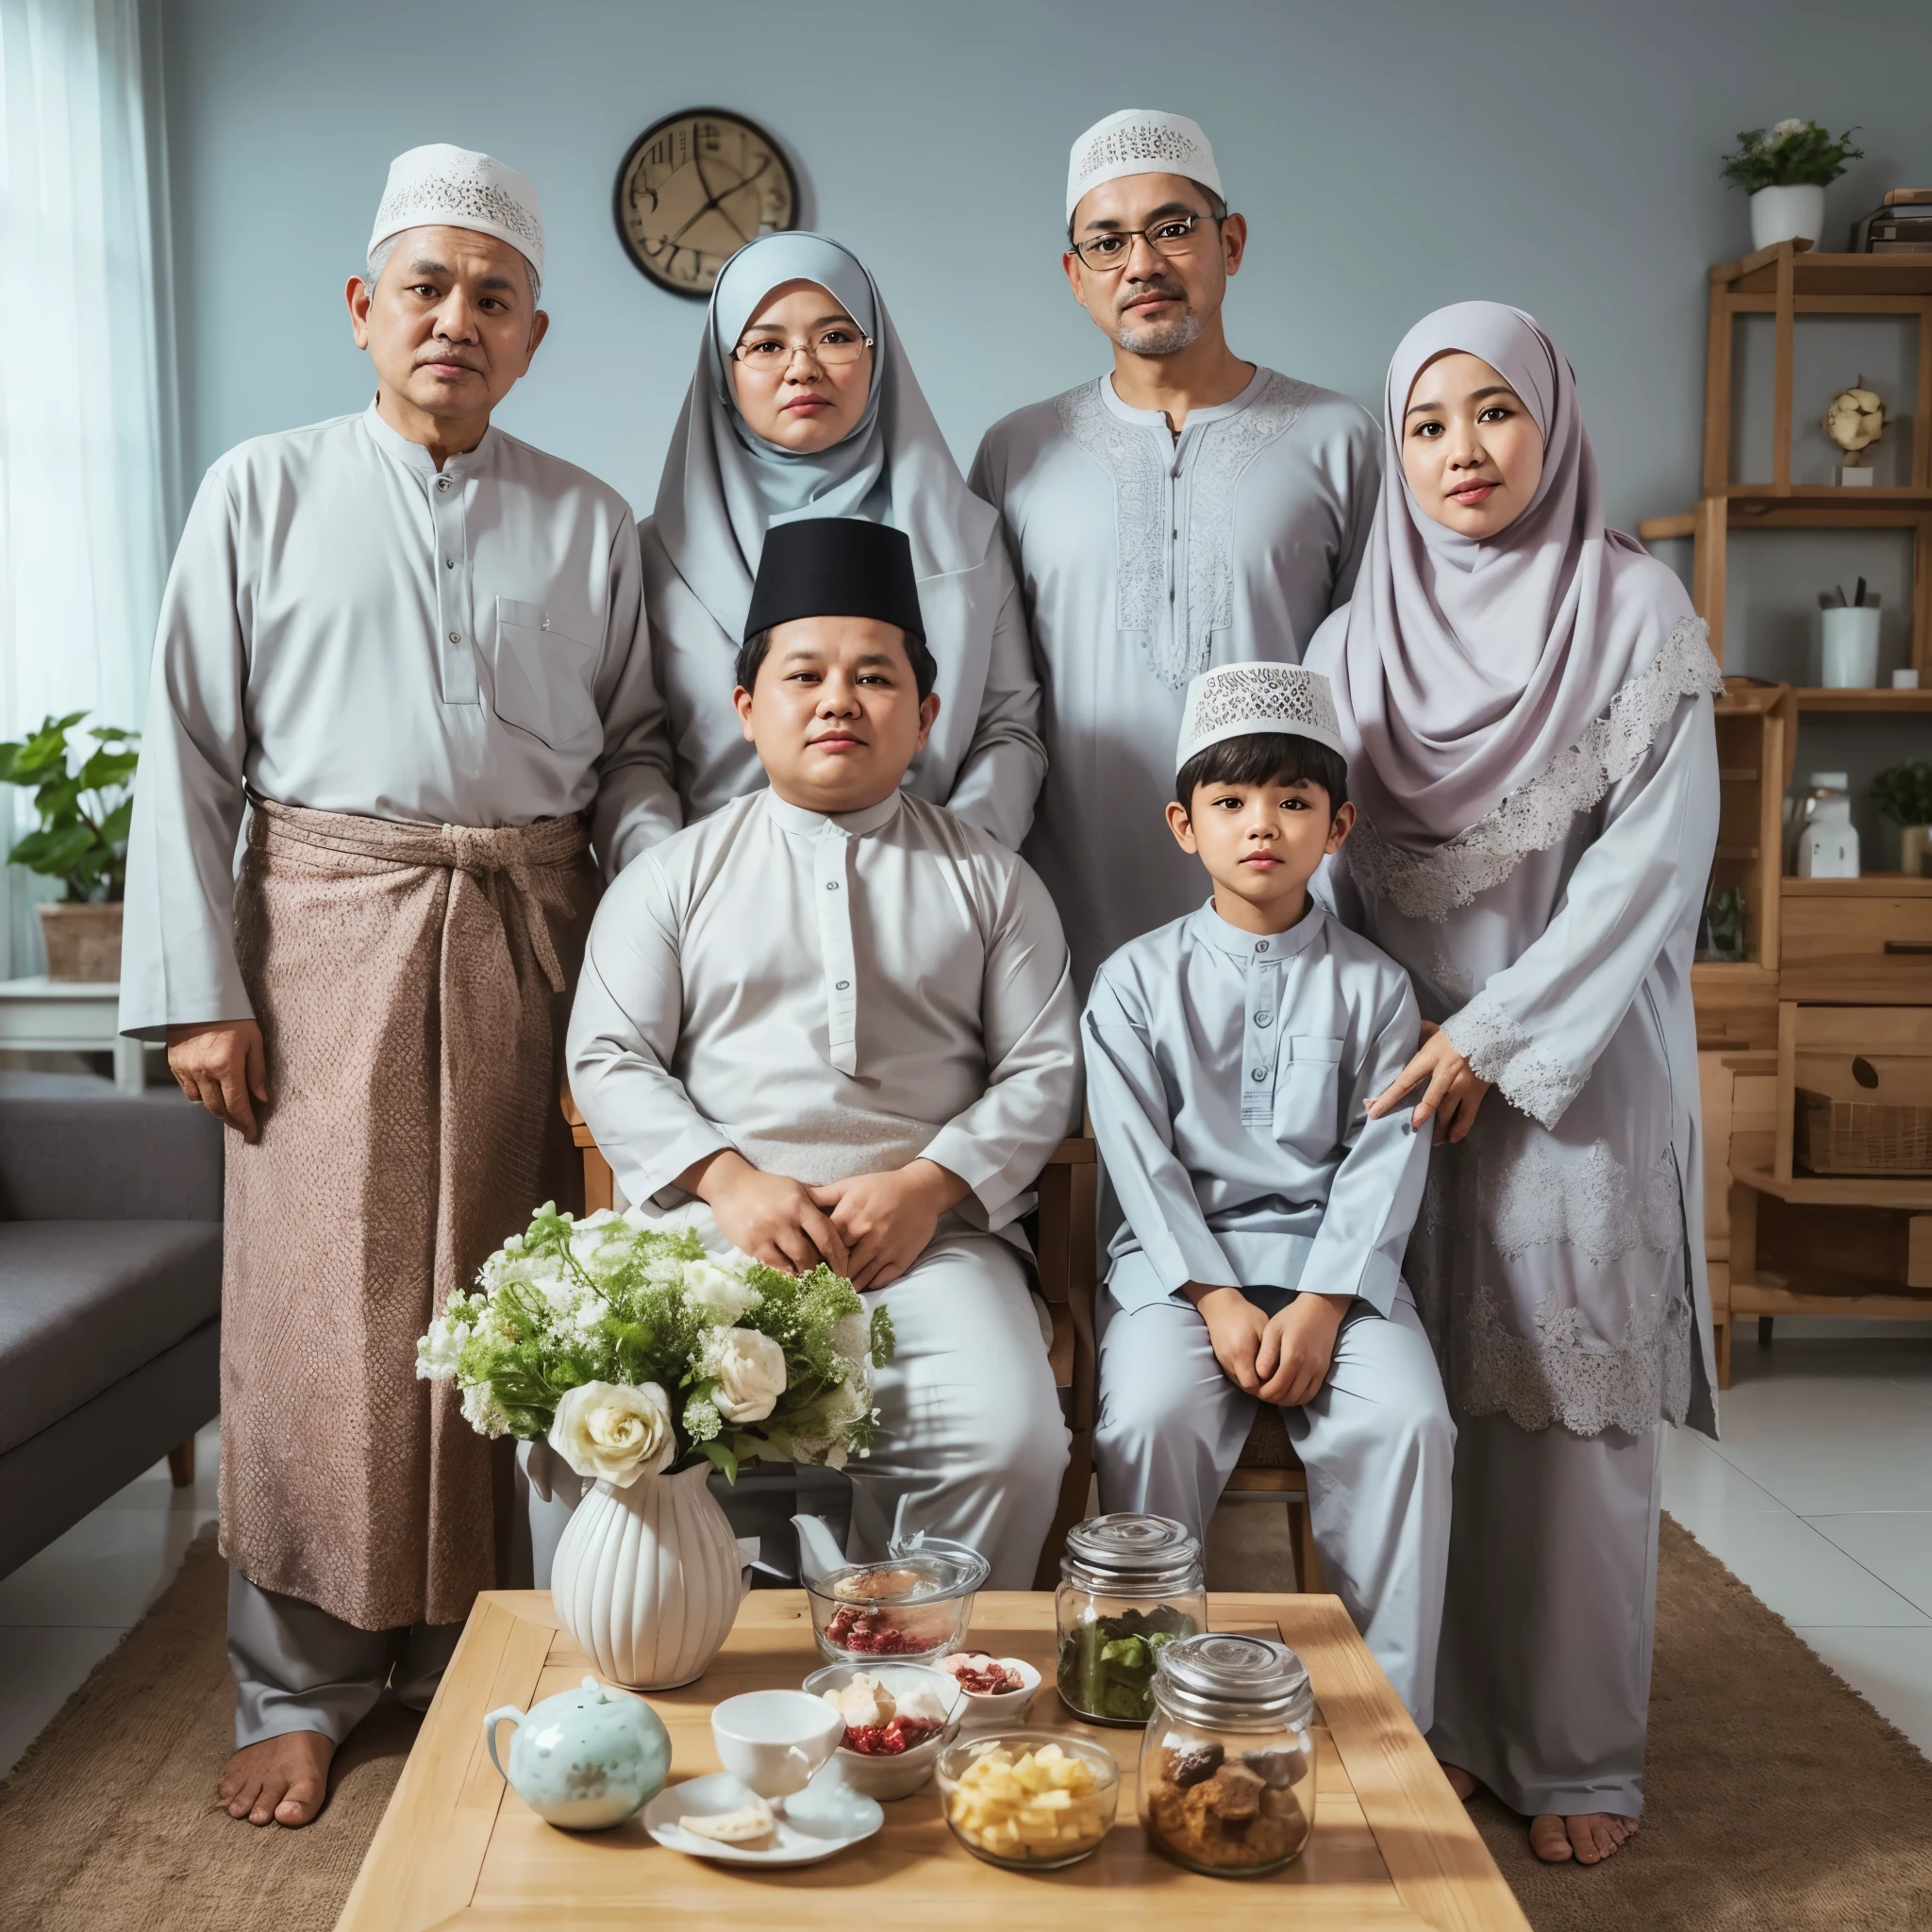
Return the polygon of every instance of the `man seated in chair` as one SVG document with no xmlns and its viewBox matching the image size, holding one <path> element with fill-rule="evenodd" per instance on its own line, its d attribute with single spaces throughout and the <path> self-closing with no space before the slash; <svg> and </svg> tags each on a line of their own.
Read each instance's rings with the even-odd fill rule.
<svg viewBox="0 0 1932 1932">
<path fill-rule="evenodd" d="M 1354 821 L 1327 680 L 1300 667 L 1254 662 L 1213 669 L 1193 680 L 1184 716 L 1169 825 L 1183 850 L 1199 858 L 1214 888 L 1207 906 L 1121 948 L 1098 971 L 1084 1020 L 1089 1101 L 1101 1158 L 1124 1213 L 1100 1308 L 1100 1408 L 1094 1440 L 1103 1507 L 1168 1514 L 1201 1534 L 1241 1452 L 1260 1400 L 1276 1405 L 1307 1474 L 1311 1524 L 1325 1574 L 1421 1728 L 1429 1727 L 1445 1578 L 1453 1431 L 1435 1359 L 1399 1266 L 1425 1180 L 1429 1145 L 1405 1108 L 1367 1121 L 1365 1104 L 1398 1077 L 1418 1042 L 1418 1004 L 1404 971 L 1308 896 L 1307 882 Z"/>
<path fill-rule="evenodd" d="M 811 519 L 774 526 L 766 538 L 738 665 L 735 705 L 770 783 L 663 841 L 622 874 L 598 908 L 569 1031 L 571 1088 L 625 1195 L 657 1224 L 691 1224 L 704 1241 L 793 1273 L 825 1262 L 891 1314 L 897 1352 L 878 1381 L 879 1434 L 853 1476 L 852 1557 L 879 1558 L 894 1532 L 919 1530 L 973 1545 L 991 1563 L 991 1588 L 1030 1588 L 1068 1457 L 1068 1442 L 1030 1286 L 1030 1258 L 1017 1222 L 1069 1121 L 1077 1089 L 1077 1020 L 1064 936 L 1050 898 L 1025 863 L 959 819 L 899 788 L 939 711 L 906 535 L 860 519 Z"/>
</svg>

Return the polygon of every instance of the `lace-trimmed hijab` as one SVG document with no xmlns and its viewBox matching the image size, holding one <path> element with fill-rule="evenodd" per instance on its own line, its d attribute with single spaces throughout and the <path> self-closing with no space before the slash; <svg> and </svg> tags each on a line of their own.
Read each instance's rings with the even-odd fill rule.
<svg viewBox="0 0 1932 1932">
<path fill-rule="evenodd" d="M 985 559 L 994 535 L 997 513 L 969 491 L 918 383 L 871 275 L 848 250 L 824 237 L 800 231 L 759 238 L 734 254 L 715 282 L 695 375 L 667 458 L 654 511 L 658 533 L 671 562 L 735 651 L 742 633 L 767 527 L 805 517 L 861 517 L 906 532 L 919 579 L 972 570 Z M 756 435 L 739 409 L 731 381 L 731 354 L 770 291 L 794 279 L 813 282 L 827 291 L 874 341 L 872 383 L 865 412 L 849 436 L 820 453 L 795 453 Z M 935 634 L 927 642 L 941 664 L 962 661 L 968 641 Z"/>
<path fill-rule="evenodd" d="M 1506 878 L 1525 854 L 1548 847 L 1640 761 L 1684 695 L 1722 686 L 1700 623 L 1677 576 L 1627 536 L 1605 525 L 1597 473 L 1569 363 L 1532 317 L 1501 304 L 1468 301 L 1424 317 L 1395 351 L 1385 394 L 1386 452 L 1377 514 L 1351 604 L 1327 624 L 1308 660 L 1329 675 L 1350 765 L 1350 788 L 1365 819 L 1349 846 L 1361 882 L 1410 915 L 1439 918 Z M 1410 493 L 1401 464 L 1404 416 L 1418 375 L 1440 354 L 1473 353 L 1504 375 L 1544 436 L 1544 467 L 1536 495 L 1517 521 L 1490 540 L 1469 539 L 1430 518 Z"/>
</svg>

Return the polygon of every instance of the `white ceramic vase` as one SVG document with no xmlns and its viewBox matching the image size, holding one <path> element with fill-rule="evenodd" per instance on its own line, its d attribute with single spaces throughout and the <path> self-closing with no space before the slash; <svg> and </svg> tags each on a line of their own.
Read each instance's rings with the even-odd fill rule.
<svg viewBox="0 0 1932 1932">
<path fill-rule="evenodd" d="M 730 1524 L 707 1488 L 708 1465 L 665 1476 L 643 1475 L 623 1489 L 596 1481 L 578 1504 L 558 1545 L 552 1574 L 553 1600 L 560 1624 L 581 1644 L 605 1680 L 639 1690 L 666 1690 L 691 1682 L 704 1672 L 731 1627 L 746 1586 Z"/>
<path fill-rule="evenodd" d="M 1824 246 L 1824 189 L 1817 185 L 1769 186 L 1753 193 L 1749 199 L 1753 246 L 1759 250 L 1788 240 L 1802 238 L 1811 241 L 1814 249 Z"/>
</svg>

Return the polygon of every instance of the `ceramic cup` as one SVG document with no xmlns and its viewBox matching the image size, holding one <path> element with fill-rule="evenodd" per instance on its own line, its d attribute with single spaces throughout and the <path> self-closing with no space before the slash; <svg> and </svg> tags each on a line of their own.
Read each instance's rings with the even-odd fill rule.
<svg viewBox="0 0 1932 1932">
<path fill-rule="evenodd" d="M 1873 606 L 1826 608 L 1822 612 L 1823 644 L 1821 683 L 1825 688 L 1865 688 L 1876 685 L 1882 610 Z"/>
<path fill-rule="evenodd" d="M 720 1763 L 733 1777 L 762 1799 L 782 1804 L 783 1797 L 801 1791 L 829 1758 L 844 1734 L 841 1714 L 821 1699 L 799 1690 L 767 1690 L 742 1694 L 724 1700 L 712 1709 L 711 1727 Z"/>
</svg>

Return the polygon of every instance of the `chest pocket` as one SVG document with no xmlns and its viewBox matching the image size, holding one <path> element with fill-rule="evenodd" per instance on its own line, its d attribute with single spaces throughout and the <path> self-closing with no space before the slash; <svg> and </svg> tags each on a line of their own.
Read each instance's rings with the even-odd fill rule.
<svg viewBox="0 0 1932 1932">
<path fill-rule="evenodd" d="M 492 709 L 503 722 L 532 736 L 554 751 L 595 756 L 602 747 L 602 724 L 592 690 L 599 656 L 597 641 L 559 624 L 543 606 L 498 596 L 492 658 Z"/>
<path fill-rule="evenodd" d="M 1283 1059 L 1277 1074 L 1277 1120 L 1282 1132 L 1328 1148 L 1340 1138 L 1341 1127 L 1339 1111 L 1339 1063 L 1344 1041 L 1339 1036 L 1289 1035 L 1283 1038 Z"/>
</svg>

